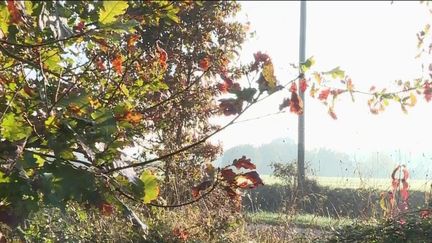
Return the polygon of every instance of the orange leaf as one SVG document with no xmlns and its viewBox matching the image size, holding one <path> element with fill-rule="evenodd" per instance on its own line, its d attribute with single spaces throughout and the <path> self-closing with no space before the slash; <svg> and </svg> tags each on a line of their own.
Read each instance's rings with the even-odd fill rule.
<svg viewBox="0 0 432 243">
<path fill-rule="evenodd" d="M 135 125 L 139 124 L 143 117 L 143 115 L 139 113 L 128 111 L 123 114 L 119 116 L 116 116 L 116 119 L 120 121 L 126 121 L 130 123 Z"/>
<path fill-rule="evenodd" d="M 119 76 L 120 75 L 121 75 L 123 71 L 122 65 L 123 61 L 123 59 L 121 55 L 119 54 L 118 53 L 112 61 L 113 68 Z"/>
<path fill-rule="evenodd" d="M 140 36 L 136 34 L 132 34 L 131 37 L 130 35 L 127 41 L 127 46 L 129 51 L 133 50 L 135 46 L 135 45 L 138 40 Z"/>
<path fill-rule="evenodd" d="M 159 56 L 159 62 L 161 66 L 165 69 L 167 68 L 167 64 L 168 56 L 166 51 L 157 44 L 157 47 L 156 45 L 157 52 Z"/>
</svg>

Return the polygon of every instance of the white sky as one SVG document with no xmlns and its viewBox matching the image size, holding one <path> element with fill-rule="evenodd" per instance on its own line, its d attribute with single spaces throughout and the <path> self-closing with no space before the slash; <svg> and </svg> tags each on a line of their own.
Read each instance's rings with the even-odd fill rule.
<svg viewBox="0 0 432 243">
<path fill-rule="evenodd" d="M 340 65 L 352 79 L 357 89 L 368 90 L 370 86 L 384 87 L 392 85 L 395 79 L 407 80 L 420 77 L 422 72 L 420 60 L 414 58 L 418 54 L 416 33 L 432 18 L 427 8 L 417 2 L 375 2 L 371 1 L 361 2 L 328 2 L 314 1 L 307 3 L 307 14 L 306 57 L 314 56 L 317 62 L 314 69 L 325 71 Z M 401 149 L 407 152 L 427 152 L 432 134 L 430 127 L 432 120 L 430 113 L 432 103 L 427 104 L 423 97 L 419 97 L 417 106 L 409 110 L 409 114 L 405 115 L 398 104 L 392 103 L 383 114 L 377 116 L 370 113 L 364 96 L 356 95 L 356 102 L 352 103 L 348 96 L 338 101 L 335 108 L 339 120 L 333 120 L 327 113 L 327 108 L 318 101 L 306 96 L 306 148 L 326 147 L 340 151 L 350 152 L 389 149 Z M 289 63 L 298 63 L 299 21 L 299 2 L 267 2 L 245 1 L 241 3 L 243 9 L 238 18 L 242 21 L 249 20 L 257 35 L 245 44 L 242 53 L 244 62 L 252 60 L 253 52 L 264 51 L 270 55 L 276 68 L 276 75 L 283 84 L 296 74 L 289 73 Z M 242 123 L 229 127 L 211 140 L 215 142 L 221 141 L 225 149 L 241 144 L 250 144 L 259 145 L 280 137 L 289 137 L 297 141 L 297 116 L 289 112 L 278 115 Z M 278 107 L 283 98 L 282 94 L 277 94 L 247 112 L 241 120 L 278 111 Z"/>
</svg>

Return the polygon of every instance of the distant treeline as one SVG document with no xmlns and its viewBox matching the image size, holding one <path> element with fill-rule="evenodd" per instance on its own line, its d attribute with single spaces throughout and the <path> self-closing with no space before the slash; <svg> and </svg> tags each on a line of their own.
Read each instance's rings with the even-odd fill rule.
<svg viewBox="0 0 432 243">
<path fill-rule="evenodd" d="M 394 167 L 401 159 L 401 163 L 407 164 L 413 179 L 428 179 L 431 177 L 430 172 L 432 172 L 432 163 L 431 158 L 423 153 L 416 155 L 402 156 L 402 159 L 395 158 L 395 152 L 381 151 L 383 152 L 368 152 L 364 151 L 355 155 L 340 152 L 325 148 L 306 150 L 306 161 L 309 175 L 339 177 L 389 178 Z M 290 139 L 281 139 L 274 140 L 270 143 L 256 147 L 251 145 L 240 145 L 226 150 L 222 156 L 216 161 L 220 165 L 226 165 L 232 162 L 232 160 L 245 155 L 250 158 L 257 165 L 257 169 L 260 174 L 272 174 L 272 169 L 270 165 L 274 162 L 285 163 L 295 162 L 297 155 L 297 144 Z"/>
</svg>

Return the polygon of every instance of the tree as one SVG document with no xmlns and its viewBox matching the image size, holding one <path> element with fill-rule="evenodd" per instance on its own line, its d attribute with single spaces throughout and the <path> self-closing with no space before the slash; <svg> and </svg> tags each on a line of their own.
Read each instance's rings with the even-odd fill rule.
<svg viewBox="0 0 432 243">
<path fill-rule="evenodd" d="M 279 91 L 288 90 L 290 98 L 284 100 L 280 108 L 289 107 L 292 113 L 302 114 L 302 101 L 299 97 L 296 82 L 300 75 L 280 85 L 275 77 L 271 57 L 258 51 L 250 64 L 240 65 L 232 61 L 246 35 L 241 25 L 227 19 L 238 10 L 238 4 L 231 2 L 111 1 L 57 1 L 41 2 L 19 1 L 1 1 L 0 7 L 0 220 L 13 227 L 20 225 L 29 214 L 40 209 L 42 205 L 51 205 L 64 210 L 70 202 L 99 207 L 102 213 L 108 214 L 115 210 L 123 211 L 144 233 L 147 228 L 129 205 L 133 202 L 145 208 L 150 207 L 173 208 L 193 204 L 213 192 L 217 193 L 217 203 L 223 198 L 230 198 L 237 209 L 241 198 L 239 189 L 254 188 L 262 184 L 251 160 L 243 156 L 234 160 L 232 164 L 216 169 L 208 163 L 219 151 L 218 147 L 205 143 L 209 138 L 232 124 L 254 104 Z M 335 119 L 334 102 L 341 93 L 355 93 L 351 80 L 338 68 L 325 72 L 309 72 L 314 61 L 311 57 L 299 67 L 303 73 L 299 89 L 305 92 L 309 84 L 312 97 L 319 91 L 318 98 L 328 106 L 330 115 Z M 390 93 L 384 91 L 372 93 L 371 110 L 387 99 L 399 97 L 404 92 Z M 209 125 L 208 118 L 216 113 L 234 117 L 222 127 Z M 429 83 L 418 83 L 407 90 L 418 89 L 430 98 Z M 415 104 L 411 95 L 398 99 L 402 106 Z M 343 80 L 343 89 L 326 86 L 334 79 Z M 255 82 L 240 86 L 242 77 L 254 76 Z M 128 151 L 140 148 L 138 156 L 133 158 Z M 182 195 L 189 187 L 191 197 Z M 204 161 L 206 165 L 202 171 L 199 167 Z M 161 176 L 165 182 L 160 186 Z"/>
<path fill-rule="evenodd" d="M 0 158 L 0 220 L 15 228 L 32 212 L 51 204 L 64 210 L 71 201 L 86 205 L 97 205 L 104 214 L 114 208 L 125 211 L 144 231 L 146 227 L 127 204 L 125 200 L 157 207 L 178 207 L 194 203 L 218 188 L 239 205 L 238 188 L 255 187 L 262 183 L 251 162 L 244 157 L 234 161 L 231 166 L 252 171 L 235 172 L 228 166 L 219 170 L 207 165 L 203 183 L 197 183 L 202 172 L 199 165 L 212 160 L 219 150 L 216 146 L 205 143 L 207 139 L 224 128 L 210 125 L 207 118 L 221 112 L 227 115 L 236 114 L 236 118 L 253 103 L 256 88 L 241 88 L 235 80 L 253 68 L 230 64 L 245 36 L 242 24 L 226 21 L 227 17 L 238 11 L 238 4 L 230 2 L 202 2 L 90 1 L 85 4 L 81 2 L 27 2 L 7 1 L 0 4 L 1 21 L 0 72 Z M 215 98 L 222 91 L 232 93 L 236 98 L 223 99 L 219 106 Z M 127 151 L 138 147 L 143 149 L 135 159 Z M 188 189 L 192 197 L 180 196 L 181 192 L 171 188 Z M 254 71 L 261 71 L 263 60 L 253 64 Z M 161 191 L 158 180 L 160 174 L 166 179 Z M 243 109 L 244 102 L 249 104 Z"/>
</svg>

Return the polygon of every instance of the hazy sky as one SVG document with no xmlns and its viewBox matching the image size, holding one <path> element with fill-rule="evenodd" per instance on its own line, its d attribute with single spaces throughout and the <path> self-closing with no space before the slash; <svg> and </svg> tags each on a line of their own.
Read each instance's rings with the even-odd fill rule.
<svg viewBox="0 0 432 243">
<path fill-rule="evenodd" d="M 416 33 L 432 20 L 427 8 L 417 2 L 375 2 L 371 1 L 361 2 L 328 2 L 314 1 L 307 3 L 307 26 L 306 57 L 314 56 L 317 62 L 316 69 L 325 71 L 340 65 L 352 79 L 357 89 L 368 90 L 371 85 L 382 87 L 391 86 L 396 79 L 408 80 L 422 76 L 421 61 L 414 58 L 418 52 Z M 401 149 L 407 152 L 424 152 L 429 150 L 429 141 L 432 137 L 432 118 L 431 113 L 432 103 L 427 104 L 423 97 L 419 97 L 417 106 L 409 110 L 409 114 L 405 115 L 398 104 L 392 103 L 383 114 L 372 116 L 367 105 L 366 97 L 358 94 L 353 104 L 348 96 L 338 101 L 335 108 L 338 117 L 336 121 L 330 118 L 324 105 L 308 96 L 306 100 L 306 147 L 310 149 L 318 147 L 324 147 L 347 152 L 388 149 Z M 250 21 L 252 29 L 256 31 L 256 36 L 244 45 L 242 56 L 244 62 L 252 60 L 253 52 L 264 51 L 270 55 L 276 68 L 276 75 L 282 84 L 296 75 L 289 69 L 289 63 L 298 63 L 299 19 L 299 2 L 284 1 L 270 2 L 242 1 L 243 10 L 237 18 L 242 21 Z M 241 144 L 262 144 L 279 137 L 289 137 L 297 141 L 297 116 L 291 113 L 285 113 L 234 125 L 222 132 L 211 141 L 221 141 L 225 149 Z M 287 93 L 282 93 L 270 98 L 246 113 L 242 119 L 255 117 L 278 111 L 279 104 Z"/>
</svg>

